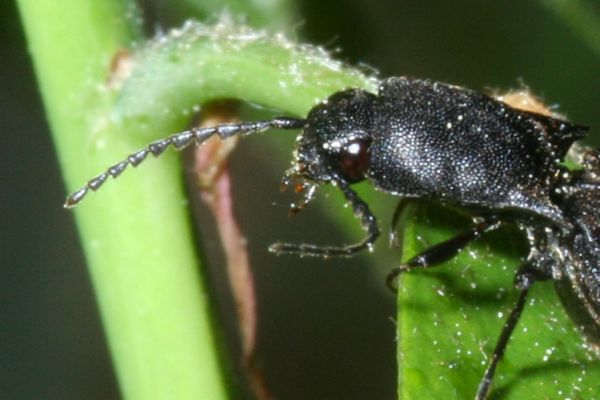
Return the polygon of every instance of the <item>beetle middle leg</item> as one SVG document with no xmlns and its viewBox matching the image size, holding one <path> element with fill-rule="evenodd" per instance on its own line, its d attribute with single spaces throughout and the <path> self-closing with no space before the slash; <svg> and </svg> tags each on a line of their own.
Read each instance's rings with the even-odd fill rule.
<svg viewBox="0 0 600 400">
<path fill-rule="evenodd" d="M 476 222 L 469 230 L 461 233 L 447 240 L 429 247 L 406 262 L 390 271 L 386 279 L 386 282 L 390 290 L 397 292 L 396 281 L 401 273 L 416 269 L 424 269 L 436 266 L 454 257 L 471 242 L 477 239 L 487 232 L 498 228 L 502 223 L 496 218 L 488 218 Z"/>
</svg>

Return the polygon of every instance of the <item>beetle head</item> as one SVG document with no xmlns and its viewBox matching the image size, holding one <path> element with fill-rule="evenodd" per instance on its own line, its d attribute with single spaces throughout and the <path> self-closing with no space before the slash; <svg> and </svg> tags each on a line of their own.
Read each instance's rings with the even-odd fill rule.
<svg viewBox="0 0 600 400">
<path fill-rule="evenodd" d="M 335 184 L 341 180 L 351 184 L 365 179 L 370 159 L 372 112 L 375 95 L 359 89 L 348 89 L 334 94 L 311 110 L 306 119 L 306 123 L 302 132 L 298 137 L 292 166 L 286 173 L 282 181 L 282 185 L 286 186 L 292 183 L 297 192 L 306 192 L 302 206 L 311 200 L 315 187 L 322 183 L 329 182 Z"/>
</svg>

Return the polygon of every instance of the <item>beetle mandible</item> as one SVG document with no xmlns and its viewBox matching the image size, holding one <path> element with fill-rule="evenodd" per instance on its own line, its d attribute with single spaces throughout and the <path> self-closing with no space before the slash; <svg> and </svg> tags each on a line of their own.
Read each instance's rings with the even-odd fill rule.
<svg viewBox="0 0 600 400">
<path fill-rule="evenodd" d="M 417 255 L 390 273 L 387 283 L 392 286 L 398 274 L 414 269 L 432 267 L 453 257 L 469 243 L 506 222 L 515 223 L 529 234 L 530 253 L 516 274 L 515 282 L 519 292 L 518 299 L 503 328 L 475 398 L 486 399 L 496 369 L 524 307 L 528 291 L 536 280 L 553 279 L 568 309 L 573 319 L 593 342 L 600 343 L 600 231 L 599 158 L 597 152 L 589 150 L 583 153 L 583 170 L 573 173 L 560 164 L 575 141 L 584 137 L 589 128 L 545 115 L 518 109 L 484 94 L 436 81 L 399 77 L 384 80 L 375 94 L 359 89 L 348 89 L 335 93 L 309 111 L 307 118 L 277 117 L 272 119 L 191 129 L 154 142 L 106 170 L 67 198 L 65 207 L 72 207 L 79 203 L 90 190 L 95 191 L 110 177 L 117 177 L 128 165 L 137 166 L 150 154 L 157 156 L 170 146 L 180 150 L 193 143 L 200 144 L 214 135 L 224 139 L 231 136 L 252 134 L 272 129 L 301 129 L 292 165 L 283 178 L 283 185 L 293 184 L 303 192 L 303 198 L 291 208 L 297 212 L 312 200 L 319 185 L 327 182 L 340 190 L 361 222 L 367 236 L 359 243 L 342 246 L 320 246 L 312 244 L 274 243 L 269 250 L 277 254 L 293 253 L 317 257 L 351 256 L 364 249 L 371 249 L 380 233 L 377 221 L 366 202 L 357 195 L 350 185 L 368 179 L 378 190 L 406 199 L 429 199 L 468 208 L 476 217 L 472 228 Z"/>
</svg>

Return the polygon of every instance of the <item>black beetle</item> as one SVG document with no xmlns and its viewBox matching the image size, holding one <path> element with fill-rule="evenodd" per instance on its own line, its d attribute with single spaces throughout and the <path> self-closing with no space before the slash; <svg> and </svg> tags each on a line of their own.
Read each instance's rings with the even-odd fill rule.
<svg viewBox="0 0 600 400">
<path fill-rule="evenodd" d="M 506 222 L 515 223 L 529 234 L 530 253 L 516 275 L 516 285 L 520 293 L 516 304 L 505 324 L 477 393 L 476 399 L 486 398 L 497 365 L 502 356 L 524 306 L 529 287 L 537 280 L 553 279 L 571 316 L 593 342 L 600 343 L 600 205 L 598 153 L 591 151 L 583 153 L 583 170 L 572 172 L 561 165 L 575 141 L 585 136 L 588 128 L 546 115 L 519 109 L 486 95 L 459 87 L 433 81 L 408 78 L 389 78 L 382 83 L 377 94 L 358 89 L 348 89 L 334 94 L 311 110 L 305 119 L 278 117 L 269 120 L 221 125 L 210 128 L 195 128 L 155 142 L 108 169 L 67 198 L 65 207 L 71 207 L 80 202 L 90 189 L 95 191 L 110 177 L 116 177 L 129 165 L 138 166 L 150 153 L 157 157 L 170 145 L 180 150 L 193 143 L 200 144 L 214 135 L 224 138 L 261 132 L 271 129 L 302 129 L 294 155 L 295 161 L 283 178 L 284 185 L 292 183 L 305 195 L 291 210 L 297 212 L 313 199 L 317 186 L 329 182 L 341 191 L 361 221 L 368 235 L 358 244 L 326 247 L 307 244 L 276 243 L 269 248 L 274 254 L 295 253 L 306 256 L 350 256 L 364 249 L 371 249 L 380 233 L 376 219 L 365 202 L 352 190 L 351 184 L 367 179 L 379 190 L 407 199 L 428 199 L 469 208 L 475 217 L 473 228 L 426 250 L 391 272 L 387 280 L 391 287 L 398 274 L 416 268 L 431 267 L 451 258 L 469 243 Z"/>
</svg>

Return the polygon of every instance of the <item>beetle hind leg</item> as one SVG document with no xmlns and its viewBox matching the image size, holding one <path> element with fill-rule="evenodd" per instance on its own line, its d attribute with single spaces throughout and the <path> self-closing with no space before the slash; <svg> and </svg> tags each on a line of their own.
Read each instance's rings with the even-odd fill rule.
<svg viewBox="0 0 600 400">
<path fill-rule="evenodd" d="M 516 277 L 516 286 L 519 291 L 517 300 L 513 308 L 505 322 L 492 354 L 487 368 L 480 382 L 475 398 L 475 400 L 484 400 L 487 398 L 494 376 L 498 364 L 504 355 L 506 349 L 513 332 L 517 325 L 526 303 L 527 296 L 530 288 L 536 280 L 535 268 L 531 269 L 532 265 L 528 260 L 519 270 Z"/>
</svg>

